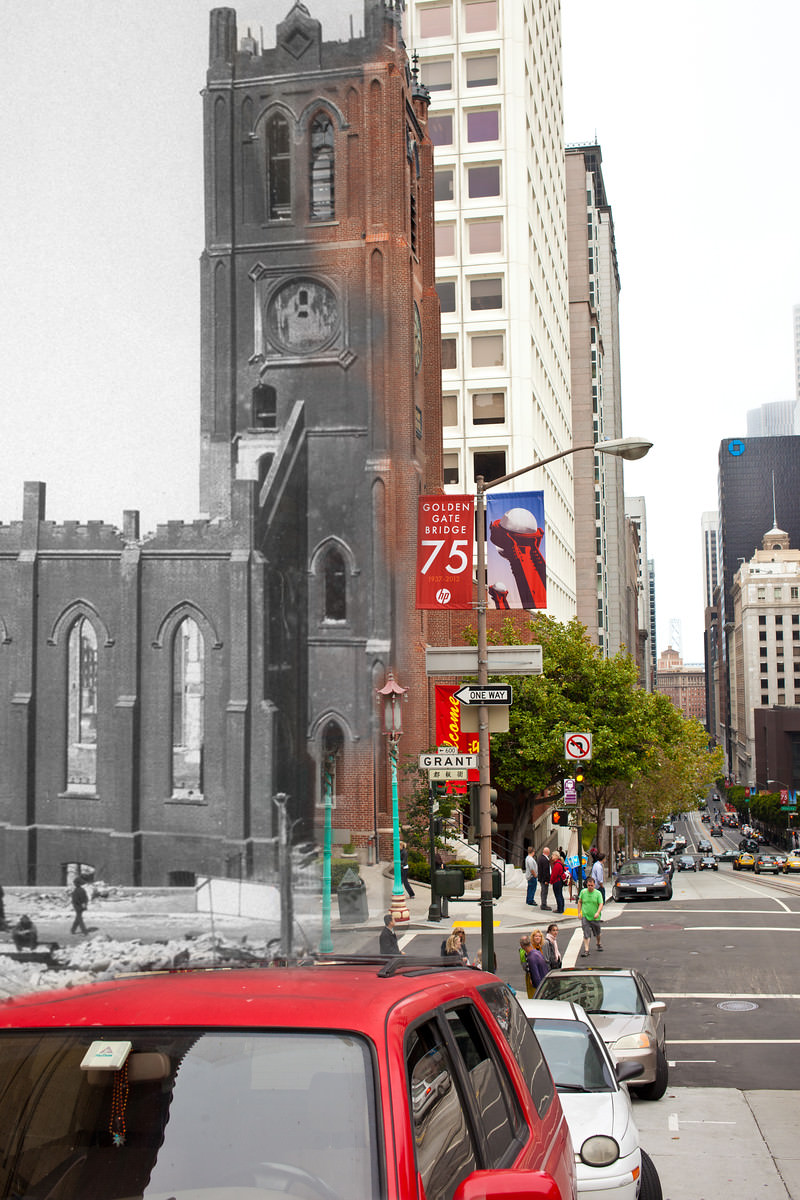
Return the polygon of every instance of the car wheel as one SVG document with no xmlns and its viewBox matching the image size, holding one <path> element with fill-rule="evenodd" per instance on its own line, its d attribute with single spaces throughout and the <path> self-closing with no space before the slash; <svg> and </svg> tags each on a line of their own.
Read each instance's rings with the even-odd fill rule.
<svg viewBox="0 0 800 1200">
<path fill-rule="evenodd" d="M 641 1182 L 638 1200 L 662 1200 L 663 1196 L 660 1180 L 655 1167 L 650 1157 L 645 1151 L 641 1149 Z"/>
<path fill-rule="evenodd" d="M 650 1083 L 637 1088 L 636 1092 L 641 1098 L 654 1101 L 661 1099 L 667 1090 L 669 1073 L 668 1062 L 665 1052 L 657 1047 L 655 1079 Z"/>
</svg>

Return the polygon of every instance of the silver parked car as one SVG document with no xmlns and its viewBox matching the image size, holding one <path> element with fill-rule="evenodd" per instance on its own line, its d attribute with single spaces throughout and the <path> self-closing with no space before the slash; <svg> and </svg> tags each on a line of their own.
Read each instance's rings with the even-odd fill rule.
<svg viewBox="0 0 800 1200">
<path fill-rule="evenodd" d="M 641 1064 L 633 1062 L 616 1062 L 610 1054 L 591 1019 L 579 1005 L 558 1001 L 517 998 L 536 1035 L 556 1085 L 575 1149 L 578 1197 L 588 1200 L 661 1200 L 662 1192 L 656 1168 L 641 1146 L 626 1082 L 641 1077 Z"/>
<path fill-rule="evenodd" d="M 643 1073 L 631 1088 L 644 1099 L 657 1100 L 663 1096 L 668 1086 L 668 1062 L 666 1050 L 665 1013 L 667 1004 L 656 999 L 643 975 L 634 968 L 590 968 L 555 969 L 546 975 L 536 990 L 534 999 L 563 1000 L 579 1004 L 589 1015 L 608 1048 L 618 1062 L 634 1061 L 643 1064 Z"/>
</svg>

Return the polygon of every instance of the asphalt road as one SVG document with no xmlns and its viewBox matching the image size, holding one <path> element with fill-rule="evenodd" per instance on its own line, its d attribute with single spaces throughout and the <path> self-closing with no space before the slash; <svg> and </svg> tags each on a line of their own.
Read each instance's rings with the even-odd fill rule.
<svg viewBox="0 0 800 1200">
<path fill-rule="evenodd" d="M 800 876 L 753 876 L 751 872 L 734 872 L 730 864 L 720 864 L 718 871 L 675 873 L 672 901 L 638 901 L 608 905 L 603 958 L 593 950 L 587 964 L 635 966 L 644 973 L 657 997 L 667 1002 L 667 1038 L 672 1086 L 796 1090 L 800 1083 L 800 1027 L 797 1016 L 800 993 Z M 468 949 L 473 955 L 480 946 L 480 932 L 451 904 L 451 920 L 438 931 L 410 932 L 403 941 L 407 952 L 437 954 L 442 938 L 453 924 L 465 923 L 468 933 Z M 523 985 L 518 956 L 518 939 L 531 925 L 522 922 L 517 929 L 505 926 L 494 933 L 499 975 L 516 987 Z M 708 832 L 698 814 L 676 824 L 676 831 L 685 834 L 689 853 Z M 574 927 L 561 929 L 559 943 L 567 965 L 575 961 L 580 934 Z M 544 928 L 543 915 L 532 909 L 533 924 Z M 738 843 L 739 830 L 729 830 L 727 842 Z"/>
</svg>

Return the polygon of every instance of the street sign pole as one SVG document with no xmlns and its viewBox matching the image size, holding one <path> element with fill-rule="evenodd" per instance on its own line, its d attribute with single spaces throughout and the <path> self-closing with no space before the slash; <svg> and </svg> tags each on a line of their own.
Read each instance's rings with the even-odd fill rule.
<svg viewBox="0 0 800 1200">
<path fill-rule="evenodd" d="M 492 971 L 494 967 L 491 843 L 489 734 L 488 706 L 483 702 L 478 710 L 480 785 L 480 836 L 481 940 L 483 969 Z M 483 476 L 476 477 L 477 564 L 478 682 L 481 688 L 488 687 L 489 661 L 487 630 L 487 610 L 485 520 L 485 498 L 486 484 Z M 590 443 L 571 446 L 491 480 L 488 487 L 496 487 L 522 475 L 583 450 L 590 450 L 600 454 L 609 453 L 615 456 L 634 460 L 646 454 L 653 444 L 638 438 L 610 439 L 607 443 Z"/>
<path fill-rule="evenodd" d="M 493 900 L 491 848 L 489 711 L 487 703 L 483 702 L 478 707 L 479 767 L 479 845 L 481 954 L 483 970 L 494 972 Z M 478 685 L 481 690 L 488 688 L 488 660 L 485 521 L 485 501 L 484 478 L 481 474 L 476 480 L 477 564 Z"/>
<path fill-rule="evenodd" d="M 428 797 L 429 801 L 429 863 L 431 887 L 431 902 L 429 906 L 428 921 L 441 921 L 442 916 L 440 899 L 435 887 L 436 852 L 435 847 L 435 826 L 436 818 L 435 809 L 436 797 L 434 789 L 429 777 Z"/>
</svg>

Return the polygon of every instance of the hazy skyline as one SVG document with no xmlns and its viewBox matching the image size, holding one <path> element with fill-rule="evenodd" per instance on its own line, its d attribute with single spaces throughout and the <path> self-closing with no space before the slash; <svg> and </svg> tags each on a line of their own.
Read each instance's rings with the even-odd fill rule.
<svg viewBox="0 0 800 1200">
<path fill-rule="evenodd" d="M 0 0 L 0 27 L 6 49 L 0 112 L 0 137 L 5 167 L 0 192 L 6 238 L 0 368 L 4 420 L 0 465 L 0 521 L 20 519 L 24 479 L 43 479 L 48 484 L 48 518 L 121 522 L 124 508 L 140 508 L 143 533 L 160 521 L 197 516 L 199 416 L 199 257 L 203 247 L 202 100 L 208 49 L 208 3 L 200 0 L 36 0 Z M 795 216 L 800 172 L 794 154 L 796 48 L 800 41 L 800 6 L 765 0 L 755 21 L 745 0 L 680 0 L 661 10 L 632 0 L 608 0 L 601 13 L 589 0 L 564 0 L 563 20 L 566 141 L 600 143 L 607 196 L 613 212 L 621 281 L 621 359 L 624 432 L 648 435 L 656 445 L 644 462 L 626 466 L 626 492 L 646 497 L 650 556 L 655 560 L 659 652 L 666 647 L 671 619 L 682 620 L 684 659 L 702 660 L 701 513 L 717 507 L 717 448 L 723 437 L 746 433 L 746 410 L 794 396 L 792 306 L 800 300 L 800 253 Z M 263 30 L 268 45 L 292 0 L 237 5 L 240 32 Z M 306 0 L 328 36 L 348 37 L 351 12 L 358 33 L 363 5 Z"/>
</svg>

